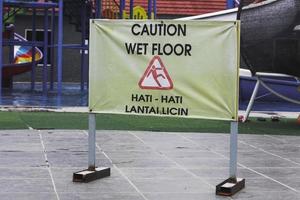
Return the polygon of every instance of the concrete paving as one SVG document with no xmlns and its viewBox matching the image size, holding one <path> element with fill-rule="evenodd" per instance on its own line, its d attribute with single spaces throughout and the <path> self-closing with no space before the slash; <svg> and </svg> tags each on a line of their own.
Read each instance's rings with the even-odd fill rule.
<svg viewBox="0 0 300 200">
<path fill-rule="evenodd" d="M 300 200 L 300 136 L 239 135 L 239 163 L 238 172 L 239 176 L 246 179 L 246 188 L 231 198 L 215 196 L 215 185 L 228 178 L 229 134 L 139 132 L 123 131 L 97 131 L 97 165 L 111 167 L 112 171 L 111 177 L 89 183 L 72 183 L 72 173 L 87 168 L 87 135 L 86 131 L 44 130 L 11 130 L 9 131 L 0 131 L 0 200 L 7 200 L 143 200 L 215 200 L 232 199 L 255 200 Z"/>
</svg>

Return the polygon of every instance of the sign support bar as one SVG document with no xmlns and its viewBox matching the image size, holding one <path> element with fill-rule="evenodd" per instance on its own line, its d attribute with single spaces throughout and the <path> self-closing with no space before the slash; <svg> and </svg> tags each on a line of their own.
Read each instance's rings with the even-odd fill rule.
<svg viewBox="0 0 300 200">
<path fill-rule="evenodd" d="M 95 168 L 96 152 L 95 154 L 96 148 L 96 114 L 92 113 L 90 113 L 89 116 L 89 122 L 88 141 L 88 167 L 90 170 L 94 170 Z"/>
<path fill-rule="evenodd" d="M 255 85 L 254 89 L 249 102 L 247 107 L 246 112 L 244 117 L 243 122 L 246 122 L 248 118 L 252 108 L 257 94 L 260 86 L 260 81 L 258 78 L 257 81 Z"/>
<path fill-rule="evenodd" d="M 88 142 L 88 169 L 80 171 L 73 173 L 73 182 L 82 182 L 87 183 L 97 179 L 99 179 L 110 176 L 110 168 L 104 167 L 96 167 L 96 114 L 94 113 L 89 113 L 89 121 Z"/>
<path fill-rule="evenodd" d="M 238 137 L 237 139 L 238 129 L 238 122 L 231 122 L 230 133 L 230 166 L 229 173 L 230 177 L 236 179 L 237 171 L 237 145 Z"/>
<path fill-rule="evenodd" d="M 234 121 L 232 123 L 231 121 L 230 134 L 230 156 L 229 171 L 229 175 L 230 177 L 221 183 L 216 186 L 216 193 L 217 195 L 226 196 L 231 196 L 235 194 L 241 190 L 245 187 L 245 179 L 239 178 L 237 178 L 237 158 L 238 138 L 238 122 Z"/>
</svg>

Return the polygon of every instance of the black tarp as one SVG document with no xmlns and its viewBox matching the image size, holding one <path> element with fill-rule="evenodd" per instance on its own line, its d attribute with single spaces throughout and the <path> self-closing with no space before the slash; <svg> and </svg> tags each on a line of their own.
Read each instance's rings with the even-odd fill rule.
<svg viewBox="0 0 300 200">
<path fill-rule="evenodd" d="M 241 9 L 240 17 L 241 23 L 241 52 L 243 60 L 242 64 L 242 68 L 249 68 L 254 74 L 257 72 L 265 72 L 282 73 L 300 77 L 300 24 L 299 5 L 300 0 L 268 0 L 258 4 L 254 4 L 246 9 Z"/>
</svg>

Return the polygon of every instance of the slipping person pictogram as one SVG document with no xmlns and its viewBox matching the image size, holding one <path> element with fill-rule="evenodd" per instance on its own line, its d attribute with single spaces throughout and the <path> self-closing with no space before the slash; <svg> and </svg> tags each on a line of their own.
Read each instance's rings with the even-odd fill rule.
<svg viewBox="0 0 300 200">
<path fill-rule="evenodd" d="M 173 89 L 173 83 L 160 57 L 159 56 L 155 56 L 150 62 L 145 72 L 139 82 L 139 87 L 142 89 L 165 90 L 169 90 Z"/>
</svg>

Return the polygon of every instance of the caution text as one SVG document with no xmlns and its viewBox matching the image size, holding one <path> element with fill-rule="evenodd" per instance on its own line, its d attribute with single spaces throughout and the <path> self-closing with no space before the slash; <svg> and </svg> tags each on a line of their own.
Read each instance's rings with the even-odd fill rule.
<svg viewBox="0 0 300 200">
<path fill-rule="evenodd" d="M 181 44 L 179 43 L 175 44 L 165 43 L 167 44 L 154 43 L 150 45 L 147 43 L 125 43 L 125 46 L 127 54 L 132 55 L 146 55 L 150 54 L 151 55 L 164 55 L 168 56 L 172 55 L 181 56 L 192 56 L 191 52 L 192 50 L 192 45 L 190 44 Z"/>
<path fill-rule="evenodd" d="M 138 114 L 142 114 L 159 115 L 163 115 L 180 116 L 188 116 L 188 109 L 186 108 L 167 107 L 163 107 L 145 106 L 134 106 L 125 105 L 125 112 L 127 113 Z"/>
</svg>

